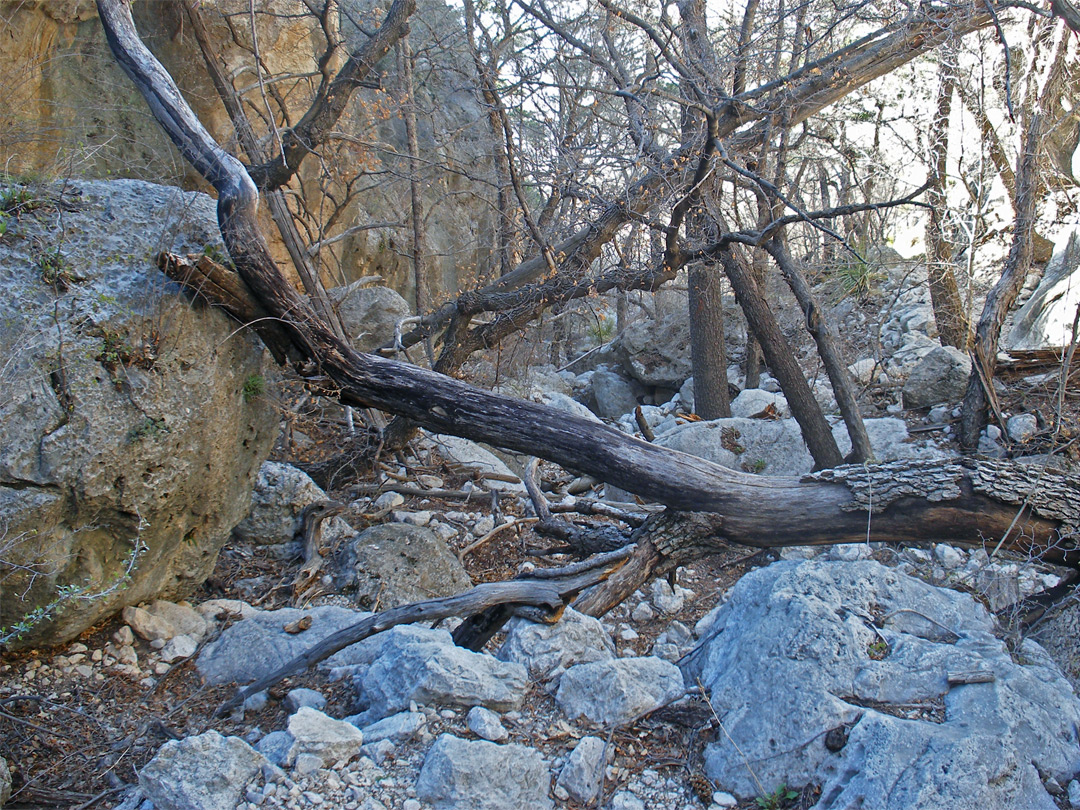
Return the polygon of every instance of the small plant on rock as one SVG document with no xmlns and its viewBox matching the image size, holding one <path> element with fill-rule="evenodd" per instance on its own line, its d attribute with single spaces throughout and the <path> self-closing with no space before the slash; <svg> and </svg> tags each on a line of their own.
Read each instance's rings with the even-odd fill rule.
<svg viewBox="0 0 1080 810">
<path fill-rule="evenodd" d="M 260 374 L 256 373 L 252 373 L 246 378 L 242 387 L 242 396 L 245 403 L 249 403 L 261 395 L 265 392 L 266 382 L 264 377 Z"/>
<path fill-rule="evenodd" d="M 799 792 L 792 789 L 788 789 L 786 785 L 782 784 L 771 793 L 757 797 L 756 802 L 758 806 L 764 810 L 782 810 L 800 796 Z"/>
</svg>

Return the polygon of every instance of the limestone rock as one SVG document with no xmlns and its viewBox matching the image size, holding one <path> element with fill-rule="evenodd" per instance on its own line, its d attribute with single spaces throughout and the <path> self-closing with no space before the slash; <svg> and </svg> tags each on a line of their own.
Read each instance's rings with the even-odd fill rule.
<svg viewBox="0 0 1080 810">
<path fill-rule="evenodd" d="M 523 700 L 527 683 L 526 670 L 520 664 L 500 661 L 489 655 L 471 652 L 453 644 L 448 633 L 423 639 L 399 633 L 387 633 L 378 657 L 356 680 L 358 692 L 368 703 L 368 710 L 362 715 L 364 722 L 371 722 L 407 708 L 410 703 L 468 707 L 479 705 L 501 711 L 516 709 Z"/>
<path fill-rule="evenodd" d="M 262 611 L 227 628 L 220 637 L 205 645 L 197 660 L 198 671 L 208 683 L 214 685 L 233 682 L 246 683 L 268 674 L 315 645 L 330 635 L 359 621 L 369 614 L 334 606 L 322 606 L 304 610 L 288 608 L 272 611 Z M 329 667 L 351 662 L 351 651 L 362 643 L 337 653 L 323 664 Z M 303 632 L 292 634 L 285 631 L 286 627 L 306 617 L 311 617 L 311 627 Z M 377 644 L 377 637 L 368 640 Z"/>
<path fill-rule="evenodd" d="M 445 541 L 428 528 L 402 523 L 374 525 L 347 542 L 337 568 L 351 578 L 350 582 L 339 582 L 338 592 L 355 588 L 356 600 L 361 607 L 373 610 L 377 604 L 381 610 L 407 603 L 460 593 L 472 587 L 471 579 Z"/>
<path fill-rule="evenodd" d="M 306 707 L 321 711 L 326 705 L 327 701 L 325 696 L 316 690 L 305 688 L 297 688 L 289 691 L 285 698 L 284 704 L 286 709 L 289 713 L 295 713 L 301 708 Z"/>
<path fill-rule="evenodd" d="M 369 352 L 394 339 L 396 323 L 412 313 L 408 303 L 396 291 L 384 286 L 368 286 L 359 281 L 348 285 L 331 288 L 327 293 L 336 307 L 346 332 L 355 348 L 362 352 Z"/>
<path fill-rule="evenodd" d="M 185 635 L 177 635 L 170 639 L 159 651 L 159 655 L 162 661 L 169 664 L 186 659 L 194 655 L 198 647 L 198 643 L 193 637 Z"/>
<path fill-rule="evenodd" d="M 813 467 L 813 460 L 803 441 L 800 428 L 794 419 L 771 420 L 739 418 L 729 418 L 683 424 L 657 436 L 656 443 L 666 447 L 699 456 L 731 468 L 766 475 L 800 476 L 809 473 Z M 865 419 L 865 425 L 877 461 L 885 461 L 920 457 L 927 458 L 941 455 L 941 451 L 909 442 L 909 435 L 903 421 L 895 418 Z M 850 450 L 850 440 L 842 422 L 833 426 L 833 435 L 842 454 Z"/>
<path fill-rule="evenodd" d="M 554 805 L 548 796 L 549 772 L 540 752 L 526 746 L 514 744 L 500 745 L 485 741 L 466 741 L 449 734 L 442 734 L 427 754 L 416 785 L 416 796 L 439 810 L 452 810 L 464 808 L 471 810 L 506 810 L 510 808 L 535 808 L 539 810 L 551 810 Z"/>
<path fill-rule="evenodd" d="M 304 472 L 289 464 L 267 461 L 261 465 L 251 499 L 250 510 L 245 518 L 234 529 L 235 534 L 243 540 L 260 545 L 274 545 L 291 543 L 300 528 L 301 513 L 306 506 L 329 499 L 326 493 Z M 324 525 L 324 534 L 331 523 L 332 519 Z"/>
<path fill-rule="evenodd" d="M 571 608 L 567 608 L 558 622 L 551 624 L 539 623 L 517 618 L 508 623 L 507 638 L 495 655 L 501 660 L 516 662 L 525 666 L 532 680 L 555 679 L 568 667 L 576 664 L 607 660 L 615 658 L 615 651 L 610 637 L 597 619 L 579 613 Z"/>
<path fill-rule="evenodd" d="M 596 423 L 602 421 L 584 405 L 566 394 L 554 391 L 543 391 L 538 398 L 543 404 Z"/>
<path fill-rule="evenodd" d="M 288 761 L 294 761 L 301 753 L 319 757 L 325 766 L 341 760 L 347 761 L 358 754 L 364 741 L 362 731 L 349 722 L 333 719 L 322 712 L 308 706 L 301 706 L 288 720 L 288 732 L 294 740 L 288 755 Z"/>
<path fill-rule="evenodd" d="M 588 736 L 580 738 L 560 772 L 556 784 L 556 792 L 560 788 L 574 801 L 587 806 L 597 798 L 603 785 L 604 770 L 611 753 L 604 740 L 598 737 Z"/>
<path fill-rule="evenodd" d="M 396 743 L 404 742 L 414 737 L 426 726 L 427 720 L 426 715 L 421 712 L 406 711 L 395 714 L 363 727 L 364 739 L 369 743 L 387 740 Z"/>
<path fill-rule="evenodd" d="M 506 464 L 493 453 L 475 442 L 458 437 L 447 435 L 436 435 L 432 437 L 436 450 L 453 470 L 482 479 L 487 488 L 500 490 L 525 492 L 524 486 Z M 487 474 L 494 474 L 502 478 L 507 476 L 516 480 L 508 481 L 483 477 Z"/>
<path fill-rule="evenodd" d="M 699 654 L 685 665 L 687 679 L 701 678 L 729 736 L 708 745 L 705 774 L 744 799 L 760 793 L 744 766 L 750 760 L 761 783 L 800 787 L 809 783 L 822 784 L 820 810 L 865 806 L 891 810 L 915 807 L 948 807 L 989 810 L 1054 807 L 1042 784 L 1051 776 L 1064 785 L 1080 765 L 1080 703 L 1041 647 L 1025 640 L 1016 661 L 994 632 L 993 620 L 971 596 L 935 587 L 872 562 L 789 561 L 758 569 L 740 580 L 708 630 Z M 949 673 L 985 673 L 993 679 L 984 683 L 950 683 Z"/>
<path fill-rule="evenodd" d="M 659 322 L 649 319 L 643 319 L 635 322 L 623 330 L 615 344 L 616 353 L 628 374 L 646 386 L 658 386 L 678 390 L 692 372 L 689 349 L 690 343 L 689 325 L 684 314 L 668 316 Z"/>
<path fill-rule="evenodd" d="M 633 412 L 638 403 L 638 394 L 632 384 L 620 375 L 605 368 L 597 368 L 591 376 L 591 396 L 595 413 L 602 418 L 616 419 L 624 414 Z"/>
<path fill-rule="evenodd" d="M 28 188 L 45 206 L 14 221 L 0 247 L 0 295 L 11 304 L 0 322 L 0 349 L 8 360 L 0 377 L 5 394 L 0 403 L 0 520 L 8 538 L 35 536 L 33 543 L 16 543 L 0 564 L 0 627 L 11 627 L 69 585 L 81 593 L 107 593 L 97 599 L 71 599 L 12 646 L 59 644 L 125 606 L 157 598 L 172 599 L 190 594 L 212 570 L 218 552 L 246 511 L 255 474 L 278 432 L 278 415 L 265 397 L 244 398 L 245 381 L 267 373 L 260 344 L 215 308 L 194 308 L 154 266 L 161 249 L 197 254 L 218 242 L 215 205 L 207 196 L 131 180 L 92 182 L 68 180 L 63 185 Z M 42 263 L 48 255 L 56 277 L 53 284 L 43 277 Z M 64 217 L 50 214 L 63 193 Z M 118 586 L 134 561 L 126 587 Z"/>
<path fill-rule="evenodd" d="M 791 413 L 786 399 L 783 394 L 773 393 L 758 388 L 742 390 L 731 402 L 731 413 L 732 417 L 755 418 L 769 418 L 773 419 L 790 417 Z"/>
<path fill-rule="evenodd" d="M 295 741 L 291 734 L 283 730 L 269 732 L 255 744 L 256 750 L 265 757 L 275 766 L 282 767 L 287 764 L 289 753 Z"/>
<path fill-rule="evenodd" d="M 172 638 L 176 633 L 175 629 L 166 619 L 152 614 L 144 608 L 132 606 L 127 606 L 122 612 L 122 618 L 134 632 L 138 636 L 146 641 L 165 640 Z"/>
<path fill-rule="evenodd" d="M 651 656 L 638 658 L 625 658 L 578 665 L 568 669 L 562 676 L 556 698 L 561 709 L 571 718 L 584 717 L 596 724 L 617 725 L 633 719 L 681 696 L 684 691 L 683 678 L 678 668 L 669 662 Z"/>
<path fill-rule="evenodd" d="M 224 737 L 215 730 L 200 735 L 166 743 L 139 773 L 139 785 L 143 792 L 153 803 L 156 810 L 235 810 L 246 784 L 269 762 L 239 737 Z"/>
<path fill-rule="evenodd" d="M 971 361 L 967 354 L 951 346 L 940 346 L 931 351 L 914 367 L 903 388 L 903 399 L 905 408 L 912 409 L 927 407 L 939 404 L 959 402 L 963 397 L 971 371 Z"/>
<path fill-rule="evenodd" d="M 508 733 L 501 721 L 499 715 L 481 706 L 473 706 L 466 715 L 466 722 L 468 729 L 481 738 L 493 742 L 503 742 L 509 737 Z"/>
<path fill-rule="evenodd" d="M 1074 231 L 1069 234 L 1065 247 L 1057 250 L 1045 268 L 1041 282 L 1028 300 L 1015 315 L 1013 328 L 1002 344 L 1012 349 L 1033 349 L 1068 346 L 1072 338 L 1072 325 L 1080 297 L 1080 234 Z"/>
<path fill-rule="evenodd" d="M 206 620 L 199 612 L 189 605 L 176 603 L 163 600 L 156 600 L 145 607 L 148 612 L 167 621 L 174 631 L 174 635 L 186 635 L 197 641 L 201 640 L 207 633 L 208 627 Z"/>
</svg>

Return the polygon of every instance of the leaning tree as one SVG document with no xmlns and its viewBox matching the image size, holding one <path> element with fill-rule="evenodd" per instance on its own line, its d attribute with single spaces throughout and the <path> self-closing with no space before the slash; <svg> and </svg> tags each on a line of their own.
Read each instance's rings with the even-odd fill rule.
<svg viewBox="0 0 1080 810">
<path fill-rule="evenodd" d="M 757 547 L 875 541 L 918 543 L 945 541 L 971 547 L 990 542 L 1041 555 L 1050 562 L 1074 565 L 1079 560 L 1080 478 L 1049 469 L 999 461 L 960 460 L 829 466 L 803 478 L 765 478 L 739 472 L 628 436 L 614 429 L 536 404 L 484 391 L 438 372 L 354 350 L 288 282 L 273 260 L 255 217 L 260 197 L 255 179 L 273 172 L 295 172 L 300 161 L 315 148 L 321 129 L 306 118 L 282 137 L 281 166 L 272 161 L 251 170 L 217 144 L 189 108 L 172 79 L 140 41 L 125 0 L 98 0 L 99 13 L 116 60 L 143 94 L 153 114 L 186 159 L 213 185 L 218 195 L 218 223 L 233 266 L 163 256 L 162 267 L 196 295 L 220 305 L 241 322 L 252 324 L 276 359 L 293 367 L 315 390 L 337 396 L 344 405 L 380 408 L 436 432 L 457 435 L 546 459 L 593 476 L 668 507 L 634 531 L 635 548 L 603 582 L 577 597 L 579 609 L 600 615 L 654 575 L 731 543 Z M 604 277 L 586 278 L 585 271 L 621 226 L 636 217 L 654 216 L 661 189 L 675 187 L 687 199 L 716 160 L 738 167 L 735 148 L 755 138 L 779 109 L 790 123 L 802 120 L 859 86 L 937 45 L 991 23 L 997 10 L 987 3 L 919 5 L 904 18 L 838 49 L 832 56 L 797 68 L 790 76 L 698 108 L 706 126 L 633 183 L 593 221 L 537 258 L 525 262 L 490 288 L 465 295 L 427 320 L 458 321 L 463 334 L 456 351 L 500 337 L 552 301 L 604 288 Z M 776 228 L 728 235 L 697 251 L 688 251 L 677 236 L 686 212 L 671 208 L 663 261 L 635 282 L 648 287 L 690 260 L 713 256 L 730 261 L 730 246 L 755 236 L 783 264 L 784 248 L 773 239 Z M 345 68 L 351 73 L 329 89 L 323 103 L 332 109 L 404 31 L 413 1 L 397 0 L 376 38 L 381 50 Z M 579 579 L 562 591 L 545 590 L 542 605 L 575 595 L 586 583 Z M 471 327 L 468 314 L 499 311 L 500 317 Z M 500 601 L 528 602 L 519 590 L 509 588 Z M 747 296 L 761 295 L 747 273 Z M 524 295 L 521 283 L 536 281 Z M 659 47 L 670 43 L 656 32 Z"/>
</svg>

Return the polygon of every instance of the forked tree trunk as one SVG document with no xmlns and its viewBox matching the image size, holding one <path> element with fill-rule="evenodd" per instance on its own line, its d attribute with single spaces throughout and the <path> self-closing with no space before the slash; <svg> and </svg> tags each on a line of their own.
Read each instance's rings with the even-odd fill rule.
<svg viewBox="0 0 1080 810">
<path fill-rule="evenodd" d="M 115 56 L 147 100 L 156 118 L 183 154 L 218 191 L 218 221 L 242 284 L 224 268 L 202 261 L 195 272 L 216 279 L 219 301 L 240 319 L 269 315 L 261 333 L 278 358 L 288 357 L 313 385 L 338 391 L 343 403 L 372 406 L 401 414 L 434 431 L 484 441 L 574 468 L 679 511 L 713 513 L 704 517 L 671 513 L 662 518 L 671 524 L 641 543 L 630 571 L 655 571 L 648 558 L 661 561 L 690 546 L 700 549 L 731 542 L 760 547 L 867 540 L 918 543 L 944 541 L 973 546 L 1001 537 L 1010 546 L 1042 553 L 1049 561 L 1074 563 L 1080 555 L 1073 547 L 1080 522 L 1080 478 L 1017 464 L 949 461 L 840 467 L 802 478 L 764 478 L 734 471 L 705 460 L 643 442 L 614 429 L 537 404 L 490 393 L 425 369 L 357 352 L 338 338 L 286 281 L 271 258 L 254 219 L 259 193 L 242 165 L 220 148 L 197 120 L 169 76 L 140 41 L 123 0 L 98 0 L 99 13 Z M 629 582 L 610 584 L 602 602 L 622 593 L 635 579 L 628 575 Z M 204 279 L 187 279 L 196 290 Z"/>
</svg>

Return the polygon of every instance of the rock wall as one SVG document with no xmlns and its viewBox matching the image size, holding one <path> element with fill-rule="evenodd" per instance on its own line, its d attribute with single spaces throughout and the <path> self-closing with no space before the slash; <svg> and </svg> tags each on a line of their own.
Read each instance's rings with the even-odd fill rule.
<svg viewBox="0 0 1080 810">
<path fill-rule="evenodd" d="M 34 176 L 127 177 L 174 184 L 189 190 L 210 190 L 164 137 L 131 84 L 114 63 L 91 2 L 83 0 L 28 2 L 0 0 L 4 43 L 0 50 L 0 87 L 6 102 L 0 113 L 0 150 L 7 172 Z M 419 147 L 425 167 L 422 179 L 430 256 L 428 286 L 437 297 L 468 285 L 488 268 L 492 226 L 490 215 L 491 148 L 484 109 L 476 101 L 470 60 L 457 51 L 464 37 L 459 14 L 439 0 L 423 0 L 410 23 L 412 46 L 419 55 L 415 71 Z M 328 239 L 360 226 L 326 251 L 323 272 L 328 287 L 376 274 L 412 302 L 407 149 L 401 106 L 404 97 L 393 51 L 374 71 L 382 89 L 358 88 L 338 128 L 350 137 L 320 151 L 319 159 L 309 158 L 293 188 L 307 198 L 308 209 L 326 216 L 334 199 L 346 198 L 345 181 L 355 181 L 356 194 L 326 233 L 313 232 L 311 239 Z M 260 87 L 254 70 L 248 0 L 225 0 L 202 6 L 211 39 L 219 44 L 222 67 L 244 93 L 249 115 L 258 122 L 265 113 L 264 88 L 274 104 L 283 103 L 291 124 L 300 119 L 312 96 L 326 39 L 302 0 L 257 0 L 255 32 L 265 76 L 289 77 Z M 144 41 L 171 73 L 199 117 L 220 142 L 236 152 L 232 125 L 209 79 L 189 24 L 171 4 L 142 0 L 133 3 L 133 15 Z M 342 1 L 338 34 L 348 43 L 375 29 L 383 9 L 368 0 Z M 291 272 L 291 262 L 268 216 L 263 225 L 279 263 Z M 339 68 L 344 51 L 340 49 L 329 69 Z"/>
<path fill-rule="evenodd" d="M 37 187 L 0 187 L 5 232 L 0 241 L 0 296 L 9 303 L 0 322 L 0 615 L 0 637 L 39 610 L 50 614 L 8 646 L 64 642 L 120 607 L 160 596 L 168 598 L 189 594 L 210 573 L 219 550 L 249 508 L 253 480 L 278 431 L 277 412 L 262 394 L 266 373 L 261 345 L 217 310 L 193 308 L 153 265 L 160 249 L 194 253 L 219 243 L 213 201 L 206 196 L 136 181 L 73 182 Z M 123 575 L 131 560 L 136 564 L 128 580 Z"/>
</svg>

